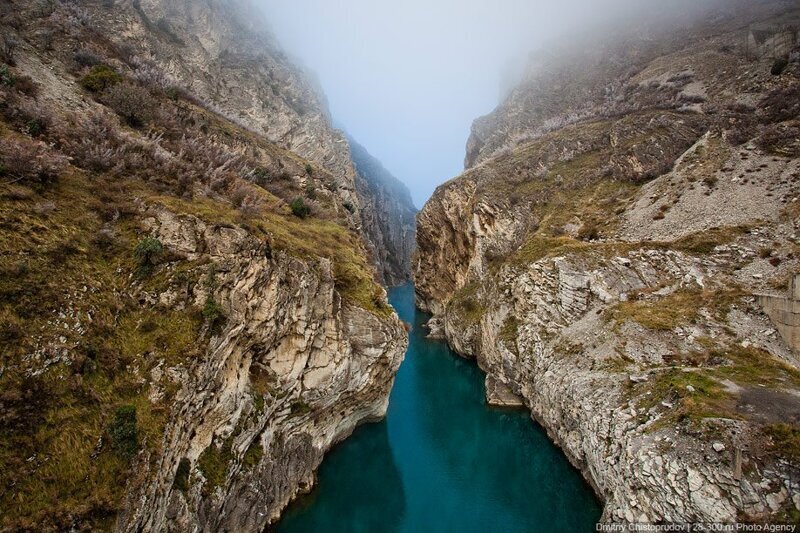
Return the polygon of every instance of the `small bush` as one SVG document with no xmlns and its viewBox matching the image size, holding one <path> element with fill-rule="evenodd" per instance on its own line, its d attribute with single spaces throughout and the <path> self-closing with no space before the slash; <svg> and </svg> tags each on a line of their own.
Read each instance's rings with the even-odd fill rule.
<svg viewBox="0 0 800 533">
<path fill-rule="evenodd" d="M 256 438 L 249 446 L 243 458 L 242 463 L 246 468 L 251 469 L 257 466 L 261 461 L 263 457 L 263 450 L 259 438 Z"/>
<path fill-rule="evenodd" d="M 301 218 L 305 218 L 310 215 L 311 211 L 310 207 L 306 203 L 303 199 L 298 197 L 293 200 L 290 204 L 290 208 L 294 216 Z"/>
<path fill-rule="evenodd" d="M 209 324 L 212 330 L 216 329 L 225 321 L 226 317 L 223 309 L 210 294 L 206 300 L 202 313 L 203 316 Z"/>
<path fill-rule="evenodd" d="M 302 399 L 298 399 L 292 403 L 290 409 L 291 415 L 301 416 L 308 413 L 312 410 L 310 406 Z"/>
<path fill-rule="evenodd" d="M 596 240 L 600 237 L 600 233 L 598 228 L 593 224 L 583 224 L 579 230 L 577 235 L 579 239 L 586 241 L 591 241 Z"/>
<path fill-rule="evenodd" d="M 138 243 L 134 251 L 134 255 L 138 262 L 138 272 L 140 276 L 145 277 L 150 275 L 164 252 L 163 244 L 157 239 L 148 237 Z"/>
<path fill-rule="evenodd" d="M 43 144 L 28 140 L 16 140 L 3 137 L 0 141 L 0 164 L 3 170 L 3 176 L 10 179 L 7 183 L 25 182 L 34 184 L 47 185 L 55 182 L 66 167 L 66 157 L 51 151 Z"/>
<path fill-rule="evenodd" d="M 18 44 L 17 40 L 12 36 L 7 34 L 0 38 L 0 61 L 14 66 L 14 53 Z"/>
<path fill-rule="evenodd" d="M 129 458 L 136 454 L 139 445 L 138 441 L 136 407 L 132 405 L 128 405 L 120 407 L 115 411 L 114 418 L 107 430 L 111 440 L 113 448 L 122 455 Z"/>
<path fill-rule="evenodd" d="M 349 201 L 343 203 L 343 207 L 349 212 L 352 214 L 355 213 L 355 209 L 354 205 L 350 202 Z"/>
<path fill-rule="evenodd" d="M 778 76 L 784 72 L 787 67 L 789 63 L 788 58 L 784 57 L 776 58 L 771 68 L 771 74 Z"/>
<path fill-rule="evenodd" d="M 269 173 L 266 169 L 262 167 L 258 167 L 252 171 L 252 177 L 254 182 L 259 185 L 263 187 L 270 181 L 270 177 Z"/>
<path fill-rule="evenodd" d="M 313 184 L 308 184 L 305 189 L 305 194 L 308 199 L 312 200 L 316 199 L 317 195 L 316 194 L 316 190 Z"/>
<path fill-rule="evenodd" d="M 306 174 L 310 176 L 311 175 L 313 174 L 313 168 L 310 164 L 306 164 L 305 169 Z"/>
<path fill-rule="evenodd" d="M 32 98 L 36 98 L 39 93 L 39 86 L 28 76 L 16 76 L 13 85 L 14 90 Z"/>
<path fill-rule="evenodd" d="M 102 102 L 112 108 L 130 127 L 141 127 L 145 125 L 152 119 L 154 111 L 153 99 L 149 91 L 137 85 L 126 83 L 116 84 L 104 91 L 101 98 Z"/>
<path fill-rule="evenodd" d="M 83 68 L 88 68 L 97 66 L 102 62 L 101 58 L 93 52 L 87 49 L 82 49 L 77 51 L 73 55 L 73 60 L 78 67 Z"/>
<path fill-rule="evenodd" d="M 122 77 L 112 68 L 104 64 L 99 64 L 92 67 L 90 72 L 81 79 L 81 85 L 88 90 L 95 93 L 100 93 L 122 82 Z"/>
<path fill-rule="evenodd" d="M 8 65 L 0 65 L 0 85 L 8 87 L 12 87 L 16 81 L 14 77 L 11 73 Z"/>
<path fill-rule="evenodd" d="M 205 478 L 207 482 L 203 487 L 203 494 L 208 495 L 212 493 L 215 488 L 221 486 L 225 483 L 229 467 L 234 458 L 231 449 L 231 439 L 224 441 L 219 449 L 214 442 L 217 439 L 212 439 L 212 443 L 201 454 L 198 459 L 198 468 Z"/>
</svg>

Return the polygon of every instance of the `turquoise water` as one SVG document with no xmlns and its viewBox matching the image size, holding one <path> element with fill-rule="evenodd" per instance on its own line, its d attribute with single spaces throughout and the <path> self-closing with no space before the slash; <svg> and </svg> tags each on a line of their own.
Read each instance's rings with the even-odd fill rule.
<svg viewBox="0 0 800 533">
<path fill-rule="evenodd" d="M 413 286 L 408 285 L 390 290 L 390 300 L 403 320 L 413 324 L 408 351 L 396 379 L 385 421 L 359 427 L 350 438 L 330 452 L 321 465 L 317 489 L 292 504 L 275 530 L 281 533 L 472 532 L 591 532 L 600 515 L 600 508 L 589 487 L 524 410 L 504 410 L 488 407 L 484 400 L 483 375 L 473 362 L 456 357 L 443 342 L 428 340 L 422 327 L 428 316 L 415 310 Z"/>
</svg>

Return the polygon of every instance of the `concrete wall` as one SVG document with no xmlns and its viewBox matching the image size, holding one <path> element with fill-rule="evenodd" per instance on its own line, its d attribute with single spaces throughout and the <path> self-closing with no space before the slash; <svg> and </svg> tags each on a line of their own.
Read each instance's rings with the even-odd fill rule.
<svg viewBox="0 0 800 533">
<path fill-rule="evenodd" d="M 784 297 L 768 295 L 762 295 L 758 297 L 759 303 L 775 325 L 777 329 L 790 347 L 799 354 L 800 352 L 800 275 L 796 275 L 791 284 L 789 297 Z"/>
</svg>

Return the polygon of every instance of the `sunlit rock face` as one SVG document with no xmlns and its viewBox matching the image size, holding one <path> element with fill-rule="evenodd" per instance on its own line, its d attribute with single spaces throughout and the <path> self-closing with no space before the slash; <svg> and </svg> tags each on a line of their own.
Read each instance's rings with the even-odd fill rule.
<svg viewBox="0 0 800 533">
<path fill-rule="evenodd" d="M 748 23 L 777 26 L 799 20 L 797 8 L 779 1 L 750 6 L 743 3 L 729 4 L 685 27 L 595 47 L 588 55 L 550 49 L 494 112 L 476 121 L 467 148 L 466 173 L 440 187 L 419 213 L 414 275 L 420 307 L 432 311 L 431 334 L 444 337 L 457 352 L 476 359 L 486 374 L 487 399 L 496 404 L 524 403 L 605 501 L 604 520 L 626 522 L 776 520 L 798 511 L 798 460 L 781 436 L 796 430 L 800 416 L 798 358 L 758 303 L 761 294 L 785 295 L 790 277 L 800 266 L 796 249 L 800 227 L 800 152 L 797 146 L 798 109 L 794 104 L 800 86 L 797 48 L 783 76 L 772 75 L 773 59 L 749 57 L 745 46 Z"/>
</svg>

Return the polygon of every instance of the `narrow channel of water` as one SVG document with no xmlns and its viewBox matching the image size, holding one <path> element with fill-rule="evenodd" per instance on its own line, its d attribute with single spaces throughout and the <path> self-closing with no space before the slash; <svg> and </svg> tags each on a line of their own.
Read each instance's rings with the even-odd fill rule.
<svg viewBox="0 0 800 533">
<path fill-rule="evenodd" d="M 276 528 L 279 533 L 482 532 L 591 532 L 600 516 L 600 507 L 591 490 L 537 424 L 522 410 L 500 410 L 485 405 L 482 373 L 474 363 L 455 356 L 444 343 L 427 339 L 422 325 L 428 317 L 415 309 L 413 285 L 407 285 L 391 290 L 389 299 L 403 320 L 413 324 L 408 351 L 397 376 L 385 421 L 359 427 L 352 436 L 328 454 L 319 471 L 319 484 L 313 492 L 292 504 Z"/>
</svg>

